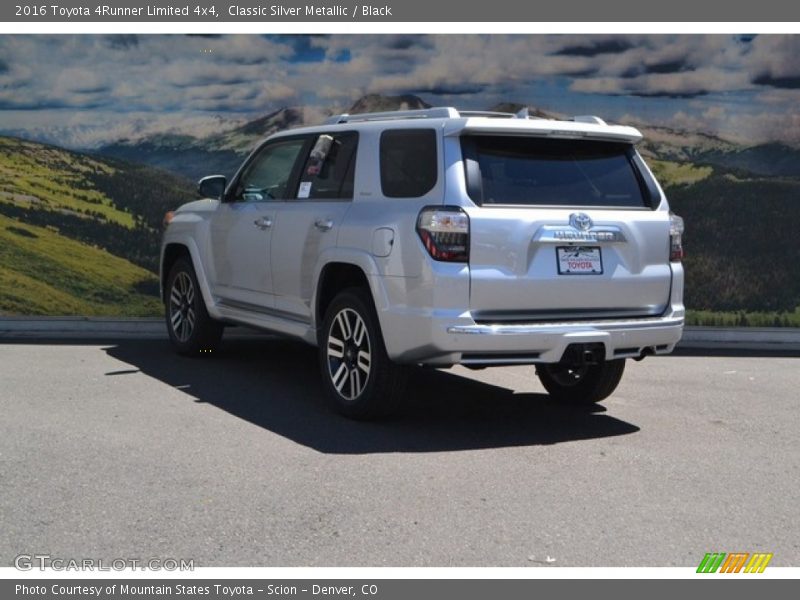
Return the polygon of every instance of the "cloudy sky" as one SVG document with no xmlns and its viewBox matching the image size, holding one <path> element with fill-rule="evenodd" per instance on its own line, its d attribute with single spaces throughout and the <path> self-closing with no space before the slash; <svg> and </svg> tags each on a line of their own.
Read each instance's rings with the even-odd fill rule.
<svg viewBox="0 0 800 600">
<path fill-rule="evenodd" d="M 660 35 L 634 36 L 606 35 L 419 35 L 338 35 L 322 36 L 39 35 L 0 35 L 0 130 L 75 147 L 92 147 L 111 141 L 162 132 L 210 133 L 285 106 L 305 106 L 314 109 L 345 108 L 364 93 L 415 93 L 431 104 L 486 109 L 500 101 L 525 103 L 563 114 L 598 114 L 610 120 L 668 126 L 706 132 L 745 143 L 780 141 L 800 145 L 800 36 Z"/>
</svg>

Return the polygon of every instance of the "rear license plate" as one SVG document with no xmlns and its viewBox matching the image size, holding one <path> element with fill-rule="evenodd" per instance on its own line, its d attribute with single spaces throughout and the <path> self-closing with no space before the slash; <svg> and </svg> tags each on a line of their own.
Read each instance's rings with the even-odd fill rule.
<svg viewBox="0 0 800 600">
<path fill-rule="evenodd" d="M 598 275 L 603 273 L 603 269 L 601 251 L 601 247 L 586 247 L 573 246 L 569 247 L 556 247 L 558 270 L 559 275 Z"/>
</svg>

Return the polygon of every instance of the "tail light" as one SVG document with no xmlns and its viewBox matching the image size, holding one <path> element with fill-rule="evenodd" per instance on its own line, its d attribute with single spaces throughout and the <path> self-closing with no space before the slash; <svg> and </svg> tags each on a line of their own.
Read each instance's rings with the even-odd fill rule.
<svg viewBox="0 0 800 600">
<path fill-rule="evenodd" d="M 429 207 L 423 208 L 419 215 L 417 223 L 417 233 L 430 256 L 435 260 L 447 262 L 467 262 L 469 255 L 469 218 L 463 210 L 457 207 L 448 207 Z"/>
<path fill-rule="evenodd" d="M 169 211 L 167 212 L 166 212 L 163 218 L 162 225 L 165 227 L 169 225 L 172 221 L 174 217 L 174 211 Z"/>
<path fill-rule="evenodd" d="M 685 255 L 682 244 L 682 235 L 684 232 L 684 222 L 682 218 L 674 214 L 670 214 L 670 262 L 679 262 L 683 259 Z"/>
</svg>

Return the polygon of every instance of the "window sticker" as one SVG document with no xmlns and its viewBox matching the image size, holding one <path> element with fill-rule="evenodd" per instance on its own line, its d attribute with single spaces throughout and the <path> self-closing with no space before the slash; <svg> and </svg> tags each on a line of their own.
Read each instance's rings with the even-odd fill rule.
<svg viewBox="0 0 800 600">
<path fill-rule="evenodd" d="M 312 182 L 301 182 L 298 193 L 298 198 L 308 198 L 310 195 L 312 186 Z"/>
</svg>

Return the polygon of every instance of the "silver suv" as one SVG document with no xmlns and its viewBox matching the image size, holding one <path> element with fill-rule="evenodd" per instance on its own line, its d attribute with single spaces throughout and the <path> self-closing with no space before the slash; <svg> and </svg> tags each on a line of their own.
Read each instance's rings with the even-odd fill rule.
<svg viewBox="0 0 800 600">
<path fill-rule="evenodd" d="M 281 132 L 268 138 L 249 156 L 230 183 L 222 176 L 205 177 L 198 186 L 202 198 L 167 214 L 160 264 L 167 325 L 174 348 L 183 355 L 209 352 L 220 340 L 225 324 L 242 324 L 295 337 L 317 346 L 324 385 L 335 409 L 352 418 L 370 418 L 389 413 L 402 400 L 407 365 L 482 367 L 531 363 L 550 396 L 570 403 L 592 403 L 606 398 L 618 386 L 626 359 L 671 352 L 681 337 L 684 319 L 681 219 L 670 212 L 663 192 L 635 148 L 642 135 L 634 128 L 608 125 L 593 115 L 566 120 L 537 119 L 521 114 L 460 112 L 451 107 L 422 110 L 335 116 L 319 126 Z"/>
</svg>

